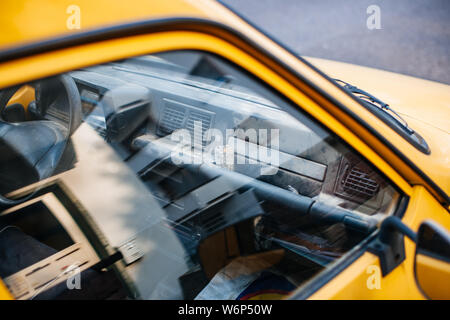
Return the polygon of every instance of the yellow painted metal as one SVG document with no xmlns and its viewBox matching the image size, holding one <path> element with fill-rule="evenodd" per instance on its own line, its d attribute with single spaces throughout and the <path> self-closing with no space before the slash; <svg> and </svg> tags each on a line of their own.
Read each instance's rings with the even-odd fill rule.
<svg viewBox="0 0 450 320">
<path fill-rule="evenodd" d="M 57 0 L 1 0 L 0 5 L 0 28 L 1 32 L 0 41 L 0 48 L 14 47 L 26 43 L 41 41 L 49 38 L 81 32 L 97 28 L 141 20 L 181 16 L 194 16 L 205 17 L 206 15 L 200 7 L 191 6 L 188 2 L 180 0 L 161 1 L 155 0 L 133 0 L 129 1 L 115 0 Z M 76 11 L 70 10 L 73 5 L 79 7 L 80 29 L 69 29 L 68 25 Z"/>
<path fill-rule="evenodd" d="M 421 254 L 417 254 L 416 259 L 416 274 L 417 282 L 425 293 L 433 300 L 450 300 L 450 263 L 445 261 L 439 260 L 429 256 Z"/>
<path fill-rule="evenodd" d="M 0 280 L 0 300 L 13 300 L 13 297 L 1 279 Z"/>
<path fill-rule="evenodd" d="M 29 103 L 35 100 L 35 93 L 34 88 L 28 85 L 25 85 L 20 88 L 15 93 L 8 102 L 7 106 L 15 103 L 19 103 L 23 105 L 26 111 L 28 107 Z"/>
</svg>

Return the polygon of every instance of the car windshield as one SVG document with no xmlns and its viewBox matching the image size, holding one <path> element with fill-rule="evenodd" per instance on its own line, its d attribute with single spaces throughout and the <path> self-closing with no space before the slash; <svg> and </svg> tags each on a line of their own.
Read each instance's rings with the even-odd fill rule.
<svg viewBox="0 0 450 320">
<path fill-rule="evenodd" d="M 32 255 L 21 262 L 0 255 L 0 276 L 18 298 L 48 298 L 69 297 L 75 293 L 67 289 L 63 280 L 70 275 L 45 269 L 64 260 L 80 269 L 82 278 L 101 279 L 99 286 L 88 285 L 75 294 L 85 298 L 95 290 L 97 296 L 108 297 L 155 299 L 219 299 L 284 298 L 322 271 L 330 268 L 359 248 L 374 231 L 381 218 L 394 212 L 400 200 L 400 193 L 377 170 L 333 134 L 298 108 L 237 66 L 209 53 L 194 51 L 177 51 L 131 58 L 86 68 L 1 91 L 0 96 L 2 107 L 1 134 L 3 153 L 0 186 L 3 209 L 0 219 L 4 232 L 0 233 L 0 247 L 14 255 Z M 35 97 L 24 101 L 25 89 L 31 89 Z M 22 238 L 28 240 L 11 247 L 12 240 Z"/>
</svg>

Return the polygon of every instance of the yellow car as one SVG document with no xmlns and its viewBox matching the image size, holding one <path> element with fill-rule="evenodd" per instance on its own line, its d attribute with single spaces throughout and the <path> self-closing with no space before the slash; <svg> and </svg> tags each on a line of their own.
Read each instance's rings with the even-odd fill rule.
<svg viewBox="0 0 450 320">
<path fill-rule="evenodd" d="M 70 0 L 5 0 L 0 3 L 0 298 L 5 299 L 228 299 L 445 299 L 450 297 L 450 142 L 450 89 L 447 85 L 353 65 L 305 57 L 298 57 L 217 2 L 205 0 L 150 1 Z"/>
</svg>

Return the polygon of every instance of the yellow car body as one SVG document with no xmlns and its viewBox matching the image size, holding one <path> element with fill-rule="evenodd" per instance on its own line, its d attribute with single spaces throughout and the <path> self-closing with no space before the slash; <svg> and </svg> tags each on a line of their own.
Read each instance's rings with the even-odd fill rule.
<svg viewBox="0 0 450 320">
<path fill-rule="evenodd" d="M 67 9 L 74 1 L 28 0 L 1 1 L 0 40 L 0 88 L 6 87 L 91 65 L 138 55 L 174 50 L 191 49 L 212 52 L 237 64 L 291 100 L 345 141 L 367 159 L 410 199 L 401 221 L 416 232 L 422 221 L 433 220 L 450 230 L 450 86 L 397 74 L 348 64 L 307 57 L 300 59 L 218 3 L 207 0 L 188 0 L 158 1 L 144 0 L 122 1 L 98 1 L 80 0 L 76 2 L 81 14 L 80 29 L 68 30 L 67 21 L 70 14 Z M 414 278 L 414 261 L 415 243 L 405 239 L 406 260 L 381 279 L 379 289 L 366 285 L 373 266 L 379 266 L 379 258 L 367 251 L 350 264 L 315 278 L 300 291 L 298 297 L 313 299 L 424 299 Z M 426 154 L 416 149 L 395 131 L 328 79 L 325 75 L 345 80 L 372 93 L 384 101 L 388 101 L 428 143 L 431 153 Z M 4 299 L 12 298 L 5 286 L 0 283 L 0 297 Z M 29 93 L 22 93 L 22 99 L 30 99 Z"/>
</svg>

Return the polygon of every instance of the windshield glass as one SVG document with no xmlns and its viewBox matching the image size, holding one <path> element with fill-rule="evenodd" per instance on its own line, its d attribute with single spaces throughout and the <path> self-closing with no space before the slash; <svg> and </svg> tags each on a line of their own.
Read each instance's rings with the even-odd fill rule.
<svg viewBox="0 0 450 320">
<path fill-rule="evenodd" d="M 61 274 L 24 293 L 16 285 L 19 276 L 31 283 L 27 270 L 42 261 L 76 246 L 79 255 L 71 261 L 81 270 L 81 277 L 105 277 L 105 290 L 97 288 L 97 294 L 109 297 L 112 291 L 121 293 L 118 297 L 153 299 L 222 299 L 283 298 L 359 246 L 375 229 L 381 217 L 394 212 L 400 196 L 397 190 L 367 162 L 336 137 L 240 68 L 214 55 L 193 51 L 177 51 L 133 58 L 91 67 L 27 84 L 34 96 L 25 103 L 19 98 L 23 86 L 2 90 L 0 100 L 2 104 L 1 139 L 4 157 L 0 182 L 4 211 L 0 216 L 0 224 L 11 231 L 0 233 L 0 246 L 5 247 L 12 237 L 27 237 L 31 245 L 7 249 L 19 254 L 28 254 L 36 245 L 45 249 L 33 252 L 33 258 L 19 263 L 0 256 L 0 275 L 14 292 L 22 298 L 38 297 L 54 298 L 73 295 L 64 287 Z M 39 212 L 41 223 L 31 224 L 33 212 Z M 58 226 L 53 237 L 47 235 L 52 225 Z M 81 292 L 89 296 L 93 289 L 86 285 Z M 82 260 L 80 251 L 90 258 Z"/>
</svg>

